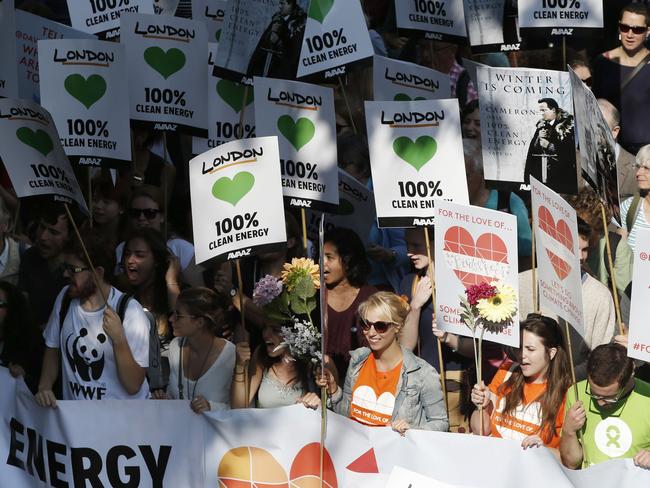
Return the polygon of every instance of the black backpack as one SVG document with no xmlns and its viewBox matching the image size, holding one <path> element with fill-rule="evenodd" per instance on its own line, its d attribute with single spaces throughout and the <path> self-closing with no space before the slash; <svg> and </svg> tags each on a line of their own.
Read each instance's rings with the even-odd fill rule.
<svg viewBox="0 0 650 488">
<path fill-rule="evenodd" d="M 150 311 L 143 309 L 149 322 L 149 366 L 147 369 L 147 376 L 150 390 L 162 389 L 166 389 L 168 377 L 162 364 L 160 339 L 158 335 L 155 318 Z M 116 312 L 123 323 L 125 314 L 128 303 L 133 296 L 129 294 L 123 293 L 120 297 L 117 305 Z M 64 321 L 68 313 L 72 298 L 66 293 L 62 300 L 59 314 L 60 330 L 62 330 Z"/>
</svg>

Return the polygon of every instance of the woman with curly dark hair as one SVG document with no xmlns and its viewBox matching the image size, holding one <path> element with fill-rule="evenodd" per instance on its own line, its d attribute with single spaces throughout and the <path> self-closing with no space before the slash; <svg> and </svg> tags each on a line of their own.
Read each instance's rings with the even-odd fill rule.
<svg viewBox="0 0 650 488">
<path fill-rule="evenodd" d="M 0 281 L 0 365 L 8 367 L 13 376 L 22 376 L 32 391 L 36 391 L 41 369 L 41 360 L 43 353 L 43 341 L 39 329 L 32 319 L 25 297 L 17 287 L 5 281 Z"/>
<path fill-rule="evenodd" d="M 374 287 L 366 284 L 370 268 L 365 249 L 361 240 L 355 232 L 346 228 L 336 228 L 326 233 L 324 240 L 324 275 L 327 288 L 328 318 L 328 327 L 326 353 L 332 358 L 337 369 L 341 375 L 345 376 L 350 358 L 349 351 L 357 348 L 365 342 L 359 326 L 358 306 L 378 290 Z"/>
</svg>

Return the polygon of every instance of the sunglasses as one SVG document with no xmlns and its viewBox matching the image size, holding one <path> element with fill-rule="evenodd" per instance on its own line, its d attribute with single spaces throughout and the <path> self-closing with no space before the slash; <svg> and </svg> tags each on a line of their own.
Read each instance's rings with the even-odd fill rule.
<svg viewBox="0 0 650 488">
<path fill-rule="evenodd" d="M 619 28 L 620 32 L 624 33 L 628 33 L 631 29 L 634 34 L 639 35 L 646 33 L 647 29 L 647 26 L 631 26 L 627 24 L 621 23 L 619 23 Z"/>
<path fill-rule="evenodd" d="M 370 330 L 371 327 L 374 327 L 375 331 L 380 334 L 385 333 L 393 324 L 393 322 L 382 321 L 372 322 L 367 321 L 362 319 L 361 326 L 362 330 L 366 332 Z"/>
<path fill-rule="evenodd" d="M 68 273 L 73 275 L 85 271 L 90 269 L 87 267 L 81 267 L 73 265 L 66 263 L 65 262 L 62 266 L 63 270 L 64 273 Z"/>
<path fill-rule="evenodd" d="M 144 209 L 136 208 L 129 208 L 127 212 L 129 217 L 136 219 L 143 215 L 148 220 L 152 220 L 160 213 L 159 209 L 148 208 Z"/>
</svg>

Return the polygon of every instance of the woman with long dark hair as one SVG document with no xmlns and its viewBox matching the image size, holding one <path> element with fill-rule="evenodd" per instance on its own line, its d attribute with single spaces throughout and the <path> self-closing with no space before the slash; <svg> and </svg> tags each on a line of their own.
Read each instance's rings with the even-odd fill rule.
<svg viewBox="0 0 650 488">
<path fill-rule="evenodd" d="M 373 286 L 367 285 L 367 278 L 370 271 L 370 267 L 364 246 L 358 235 L 350 229 L 342 228 L 335 228 L 325 234 L 323 250 L 324 254 L 324 277 L 327 288 L 328 320 L 328 332 L 326 350 L 341 375 L 345 375 L 350 358 L 349 351 L 365 343 L 364 339 L 359 327 L 358 306 L 378 290 Z"/>
<path fill-rule="evenodd" d="M 500 368 L 488 388 L 482 383 L 474 386 L 471 396 L 473 404 L 483 407 L 483 435 L 488 435 L 521 441 L 523 448 L 546 446 L 554 449 L 556 456 L 564 415 L 564 399 L 570 384 L 568 354 L 566 349 L 564 336 L 558 323 L 551 318 L 531 313 L 521 325 L 522 346 L 517 362 Z M 480 423 L 479 410 L 475 410 L 471 419 L 472 430 L 478 433 Z"/>
</svg>

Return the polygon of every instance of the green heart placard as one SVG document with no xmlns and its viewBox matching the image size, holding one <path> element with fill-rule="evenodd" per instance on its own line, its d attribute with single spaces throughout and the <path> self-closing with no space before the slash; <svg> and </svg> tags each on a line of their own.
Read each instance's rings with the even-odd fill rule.
<svg viewBox="0 0 650 488">
<path fill-rule="evenodd" d="M 401 93 L 399 93 L 394 96 L 394 101 L 410 101 L 414 100 L 416 101 L 427 100 L 423 97 L 417 97 L 413 99 L 407 94 Z"/>
<path fill-rule="evenodd" d="M 335 0 L 311 0 L 309 6 L 308 17 L 313 19 L 322 24 L 325 18 L 333 7 Z"/>
<path fill-rule="evenodd" d="M 245 104 L 244 102 L 245 86 L 231 81 L 222 79 L 217 82 L 216 89 L 217 93 L 224 102 L 225 102 L 237 113 L 241 112 L 242 108 L 253 102 L 254 97 L 253 90 L 249 88 L 246 94 Z"/>
<path fill-rule="evenodd" d="M 413 142 L 409 137 L 403 136 L 393 140 L 393 151 L 402 159 L 412 166 L 418 171 L 434 156 L 437 150 L 437 142 L 433 137 L 427 136 L 420 136 Z"/>
<path fill-rule="evenodd" d="M 73 74 L 66 77 L 64 84 L 65 89 L 69 94 L 80 102 L 88 109 L 95 103 L 102 98 L 106 91 L 107 87 L 106 81 L 101 75 L 94 74 L 85 79 L 81 74 Z"/>
<path fill-rule="evenodd" d="M 229 203 L 236 206 L 241 199 L 253 188 L 255 181 L 254 175 L 249 172 L 243 171 L 236 174 L 233 178 L 225 177 L 220 178 L 213 183 L 212 192 L 213 196 L 218 199 Z"/>
<path fill-rule="evenodd" d="M 152 67 L 156 71 L 165 79 L 167 79 L 172 75 L 180 70 L 184 67 L 186 60 L 185 54 L 179 49 L 175 48 L 171 48 L 165 51 L 161 48 L 156 46 L 147 48 L 144 52 L 144 59 L 148 65 Z"/>
<path fill-rule="evenodd" d="M 35 149 L 46 157 L 52 150 L 54 146 L 51 138 L 45 131 L 38 129 L 35 131 L 27 127 L 22 127 L 16 130 L 16 137 L 23 143 Z"/>
<path fill-rule="evenodd" d="M 297 150 L 299 150 L 311 141 L 315 133 L 315 126 L 313 122 L 307 118 L 298 118 L 295 122 L 291 116 L 287 115 L 282 115 L 277 122 L 277 127 L 280 132 L 292 145 Z"/>
</svg>

